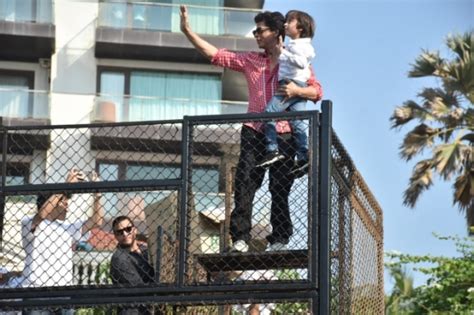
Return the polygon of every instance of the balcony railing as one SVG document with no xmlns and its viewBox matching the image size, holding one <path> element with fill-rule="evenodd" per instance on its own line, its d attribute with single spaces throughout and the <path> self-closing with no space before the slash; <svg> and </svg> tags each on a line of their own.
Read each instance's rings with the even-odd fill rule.
<svg viewBox="0 0 474 315">
<path fill-rule="evenodd" d="M 53 23 L 52 4 L 52 0 L 7 0 L 3 1 L 0 1 L 0 21 L 18 22 L 41 23 Z"/>
<path fill-rule="evenodd" d="M 124 122 L 133 121 L 166 120 L 181 119 L 186 115 L 191 116 L 229 114 L 238 114 L 245 113 L 247 108 L 247 102 L 240 102 L 217 100 L 203 100 L 153 97 L 141 96 L 123 96 L 101 95 L 96 97 L 93 115 L 93 120 L 100 121 L 111 121 Z"/>
<path fill-rule="evenodd" d="M 98 25 L 104 27 L 108 27 L 126 29 L 135 29 L 152 31 L 175 32 L 180 32 L 180 28 L 179 5 L 173 4 L 135 2 L 131 3 L 109 1 L 100 3 Z M 254 27 L 253 18 L 260 10 L 188 5 L 191 26 L 197 33 L 209 35 L 220 35 L 251 36 L 251 31 Z"/>
<path fill-rule="evenodd" d="M 30 119 L 50 119 L 50 92 L 44 91 L 21 89 L 10 89 L 0 88 L 0 116 L 5 118 Z"/>
</svg>

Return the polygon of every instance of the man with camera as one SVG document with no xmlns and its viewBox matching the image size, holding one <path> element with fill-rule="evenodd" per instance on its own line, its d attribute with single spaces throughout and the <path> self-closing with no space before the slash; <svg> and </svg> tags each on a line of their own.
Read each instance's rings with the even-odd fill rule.
<svg viewBox="0 0 474 315">
<path fill-rule="evenodd" d="M 66 218 L 69 208 L 69 202 L 72 194 L 48 194 L 40 194 L 37 198 L 37 213 L 32 217 L 27 217 L 22 220 L 22 241 L 26 256 L 24 269 L 21 277 L 11 279 L 9 285 L 15 287 L 63 286 L 73 285 L 73 246 L 82 236 L 93 228 L 102 226 L 104 213 L 100 200 L 101 194 L 94 193 L 93 210 L 91 215 L 86 221 L 78 219 L 70 222 Z M 67 175 L 66 183 L 75 183 L 86 180 L 85 173 L 73 168 Z M 93 172 L 90 179 L 94 182 L 98 180 L 97 174 Z"/>
</svg>

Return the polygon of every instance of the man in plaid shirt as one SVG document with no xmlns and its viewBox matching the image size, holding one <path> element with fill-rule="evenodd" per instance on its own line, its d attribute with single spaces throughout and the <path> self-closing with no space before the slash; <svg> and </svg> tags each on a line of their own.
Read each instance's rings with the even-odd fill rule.
<svg viewBox="0 0 474 315">
<path fill-rule="evenodd" d="M 278 12 L 261 12 L 254 18 L 257 27 L 253 32 L 257 45 L 265 52 L 232 52 L 225 49 L 219 49 L 203 39 L 191 30 L 188 20 L 188 12 L 186 6 L 180 6 L 181 29 L 188 39 L 199 52 L 210 60 L 212 64 L 240 72 L 247 78 L 249 97 L 248 113 L 264 113 L 265 106 L 276 92 L 288 98 L 297 96 L 316 102 L 322 98 L 322 90 L 320 84 L 315 78 L 313 72 L 307 83 L 307 87 L 300 87 L 291 82 L 284 86 L 278 88 L 278 64 L 280 37 L 284 38 L 285 32 L 284 26 L 285 20 L 284 16 Z M 241 132 L 241 150 L 236 172 L 234 197 L 235 207 L 232 213 L 230 231 L 233 243 L 233 251 L 248 252 L 248 242 L 250 238 L 251 222 L 253 201 L 256 191 L 260 188 L 267 169 L 257 166 L 263 159 L 266 153 L 264 127 L 261 122 L 245 122 Z M 285 158 L 271 165 L 269 169 L 270 183 L 269 189 L 272 197 L 271 216 L 272 234 L 266 237 L 269 243 L 267 250 L 285 250 L 293 230 L 289 209 L 288 198 L 294 178 L 290 173 L 294 165 L 295 148 L 291 133 L 291 129 L 288 121 L 282 121 L 277 124 L 276 128 L 279 135 L 278 143 L 280 152 L 284 153 Z"/>
</svg>

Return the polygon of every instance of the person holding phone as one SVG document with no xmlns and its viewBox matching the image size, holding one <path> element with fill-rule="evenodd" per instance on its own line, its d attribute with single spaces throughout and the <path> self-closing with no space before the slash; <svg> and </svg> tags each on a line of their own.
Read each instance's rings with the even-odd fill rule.
<svg viewBox="0 0 474 315">
<path fill-rule="evenodd" d="M 100 194 L 94 194 L 94 202 L 92 214 L 86 221 L 78 220 L 71 222 L 66 219 L 69 208 L 69 204 L 72 194 L 45 193 L 37 196 L 37 213 L 32 217 L 25 217 L 22 221 L 22 244 L 25 251 L 25 265 L 21 276 L 9 280 L 9 287 L 28 287 L 61 286 L 73 285 L 73 246 L 82 236 L 93 228 L 101 226 L 103 222 L 104 212 L 100 199 Z M 84 173 L 76 169 L 72 169 L 68 173 L 66 183 L 76 183 L 85 180 Z M 92 180 L 97 180 L 98 176 L 94 172 Z"/>
</svg>

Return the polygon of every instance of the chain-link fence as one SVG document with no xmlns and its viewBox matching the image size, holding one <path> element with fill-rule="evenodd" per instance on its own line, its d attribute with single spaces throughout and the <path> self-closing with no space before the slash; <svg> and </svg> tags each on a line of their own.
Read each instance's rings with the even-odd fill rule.
<svg viewBox="0 0 474 315">
<path fill-rule="evenodd" d="M 0 312 L 83 314 L 299 314 L 330 312 L 337 313 L 383 313 L 382 244 L 382 213 L 337 137 L 331 135 L 330 117 L 322 112 L 299 113 L 186 117 L 182 120 L 172 121 L 64 126 L 2 127 L 2 161 L 0 281 Z M 278 145 L 283 157 L 269 166 L 259 166 L 267 154 L 266 139 L 261 130 L 267 122 L 282 118 L 308 122 L 308 169 L 293 159 L 301 144 L 289 132 L 278 137 Z M 247 247 L 236 251 L 235 244 L 242 240 Z M 278 121 L 277 130 L 286 128 L 285 123 Z M 330 222 L 320 215 L 330 212 Z M 332 161 L 332 168 L 322 169 Z"/>
</svg>

